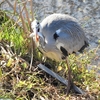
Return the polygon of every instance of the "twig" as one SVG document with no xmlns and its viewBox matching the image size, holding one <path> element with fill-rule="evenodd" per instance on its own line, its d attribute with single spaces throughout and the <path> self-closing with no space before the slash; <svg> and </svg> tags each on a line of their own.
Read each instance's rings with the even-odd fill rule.
<svg viewBox="0 0 100 100">
<path fill-rule="evenodd" d="M 34 20 L 34 16 L 33 12 L 34 14 L 33 9 L 33 1 L 32 0 L 28 1 L 30 2 L 30 7 L 32 15 L 32 22 Z"/>
<path fill-rule="evenodd" d="M 0 6 L 4 1 L 6 0 L 2 0 L 1 2 L 0 0 Z"/>
<path fill-rule="evenodd" d="M 28 30 L 23 17 L 22 14 L 21 8 L 19 4 L 20 16 L 22 23 L 23 29 L 25 33 L 28 33 Z M 24 8 L 23 6 L 22 11 Z"/>
<path fill-rule="evenodd" d="M 9 5 L 12 9 L 14 9 L 13 5 L 7 0 L 5 0 Z M 20 14 L 16 11 L 18 10 L 15 10 L 17 14 Z"/>
<path fill-rule="evenodd" d="M 31 22 L 28 15 L 28 12 L 26 7 L 26 1 L 22 0 L 23 2 L 21 4 L 23 3 L 23 7 L 21 11 L 21 7 L 20 7 L 20 4 L 18 5 L 19 6 L 19 10 L 20 12 L 18 13 L 16 9 L 16 5 L 17 5 L 17 0 L 15 1 L 14 8 L 13 5 L 7 0 L 6 1 L 14 11 L 15 12 L 19 15 L 19 17 L 21 19 L 21 22 L 22 22 L 22 27 L 23 27 L 23 30 L 25 33 L 29 33 L 32 32 L 32 29 L 31 29 Z M 35 48 L 35 43 L 34 43 L 33 39 L 31 39 L 31 63 L 30 63 L 30 70 L 32 66 L 32 62 L 33 62 L 33 50 Z M 25 22 L 24 17 L 23 17 L 22 13 L 25 8 L 26 17 L 30 28 L 30 29 L 29 28 L 30 32 L 29 32 Z M 32 0 L 29 1 L 31 6 L 32 20 L 35 18 L 33 17 L 34 15 L 33 15 L 33 3 Z M 21 13 L 19 14 L 19 13 Z"/>
<path fill-rule="evenodd" d="M 32 68 L 33 56 L 33 52 L 34 54 L 33 50 L 35 47 L 35 43 L 31 37 L 31 46 L 32 44 L 31 48 L 32 46 L 31 51 L 31 58 L 30 69 Z M 33 9 L 33 1 L 31 0 L 29 0 L 31 6 L 30 7 L 32 15 L 32 22 L 34 20 Z M 32 32 L 31 26 L 31 22 L 30 25 L 30 32 Z"/>
<path fill-rule="evenodd" d="M 26 2 L 23 1 L 25 0 L 21 0 L 24 2 L 23 4 L 25 11 L 26 17 L 29 25 L 29 27 L 31 23 L 28 15 L 29 15 L 26 7 Z M 29 28 L 29 30 L 30 30 L 30 29 Z"/>
<path fill-rule="evenodd" d="M 15 0 L 14 7 L 14 13 L 15 15 L 16 11 L 17 0 Z"/>
</svg>

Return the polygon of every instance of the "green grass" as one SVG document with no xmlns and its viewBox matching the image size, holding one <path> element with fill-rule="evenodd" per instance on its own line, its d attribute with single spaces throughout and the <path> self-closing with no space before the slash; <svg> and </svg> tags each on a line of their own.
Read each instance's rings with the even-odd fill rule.
<svg viewBox="0 0 100 100">
<path fill-rule="evenodd" d="M 28 47 L 29 43 L 30 43 L 28 38 L 26 38 L 27 36 L 20 27 L 14 25 L 14 22 L 10 20 L 12 19 L 7 18 L 5 14 L 3 13 L 2 15 L 0 12 L 0 43 L 3 48 L 0 52 L 0 98 L 6 99 L 23 100 L 28 100 L 32 97 L 37 98 L 47 98 L 50 100 L 67 100 L 70 98 L 70 100 L 71 100 L 72 97 L 76 98 L 76 93 L 75 96 L 72 92 L 69 96 L 69 97 L 66 97 L 66 86 L 65 86 L 57 80 L 53 78 L 41 70 L 36 67 L 37 63 L 41 63 L 42 59 L 41 61 L 42 56 L 37 50 L 35 54 L 34 55 L 33 66 L 34 66 L 31 70 L 29 69 L 30 67 L 28 63 L 29 60 L 30 62 L 30 55 Z M 73 79 L 75 84 L 81 88 L 86 91 L 86 87 L 88 91 L 88 96 L 79 96 L 82 98 L 90 98 L 90 95 L 96 98 L 98 97 L 98 100 L 99 100 L 100 96 L 100 83 L 97 79 L 96 81 L 96 76 L 95 76 L 98 69 L 95 69 L 93 66 L 89 68 L 92 70 L 87 70 L 87 65 L 91 64 L 91 60 L 96 56 L 94 50 L 90 50 L 92 51 L 86 52 L 83 54 L 77 55 L 79 56 L 71 55 L 69 56 L 70 64 L 73 74 Z M 60 75 L 66 78 L 67 78 L 67 70 L 65 62 L 57 63 L 53 61 L 48 59 L 46 62 L 48 63 L 52 66 L 59 66 L 56 68 L 51 68 L 55 71 Z M 20 57 L 24 56 L 23 57 L 23 58 Z"/>
<path fill-rule="evenodd" d="M 12 47 L 14 51 L 14 53 L 20 54 L 21 52 L 22 54 L 25 53 L 26 50 L 25 49 L 27 48 L 25 44 L 27 43 L 25 43 L 26 41 L 24 37 L 24 33 L 20 27 L 17 27 L 13 24 L 15 23 L 11 21 L 11 19 L 6 20 L 8 19 L 4 17 L 4 22 L 3 20 L 1 24 L 0 27 L 1 25 L 0 30 L 1 28 L 0 37 L 0 41 L 4 41 L 8 43 L 10 47 Z"/>
</svg>

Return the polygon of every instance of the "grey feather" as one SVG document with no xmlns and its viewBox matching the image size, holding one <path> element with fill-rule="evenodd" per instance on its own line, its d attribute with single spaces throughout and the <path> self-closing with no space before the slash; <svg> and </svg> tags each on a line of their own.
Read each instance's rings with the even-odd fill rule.
<svg viewBox="0 0 100 100">
<path fill-rule="evenodd" d="M 53 14 L 49 16 L 44 19 L 40 24 L 41 27 L 40 32 L 45 38 L 46 43 L 45 44 L 44 46 L 45 52 L 43 52 L 45 56 L 50 57 L 48 58 L 55 59 L 57 61 L 63 60 L 62 59 L 63 54 L 62 51 L 60 49 L 61 46 L 65 48 L 68 53 L 70 54 L 74 52 L 78 52 L 82 47 L 83 46 L 85 45 L 85 41 L 88 45 L 87 39 L 84 33 L 84 32 L 78 23 L 76 19 L 68 15 L 62 14 Z M 54 36 L 55 32 L 56 32 L 58 31 L 56 30 L 60 30 L 58 34 L 57 32 L 58 35 L 57 39 L 55 40 L 53 36 Z"/>
</svg>

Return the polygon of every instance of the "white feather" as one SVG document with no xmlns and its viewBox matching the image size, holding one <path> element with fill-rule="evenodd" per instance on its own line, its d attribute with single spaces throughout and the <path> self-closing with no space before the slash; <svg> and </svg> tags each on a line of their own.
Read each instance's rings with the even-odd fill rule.
<svg viewBox="0 0 100 100">
<path fill-rule="evenodd" d="M 56 45 L 59 50 L 60 50 L 61 45 L 63 48 L 64 46 L 64 44 L 63 43 L 59 43 Z"/>
<path fill-rule="evenodd" d="M 61 29 L 59 29 L 55 32 L 58 34 L 58 36 L 61 31 Z"/>
<path fill-rule="evenodd" d="M 31 27 L 32 29 L 37 26 L 37 22 L 39 21 L 35 20 L 31 23 Z"/>
</svg>

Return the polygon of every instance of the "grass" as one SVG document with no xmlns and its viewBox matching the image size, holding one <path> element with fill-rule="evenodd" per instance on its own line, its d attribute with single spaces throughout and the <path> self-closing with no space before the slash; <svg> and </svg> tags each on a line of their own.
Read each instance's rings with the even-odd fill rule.
<svg viewBox="0 0 100 100">
<path fill-rule="evenodd" d="M 57 80 L 36 67 L 37 64 L 42 62 L 42 54 L 37 50 L 34 55 L 33 66 L 31 70 L 30 69 L 30 65 L 29 65 L 31 57 L 30 56 L 29 49 L 29 45 L 30 41 L 27 37 L 27 36 L 21 28 L 17 26 L 15 26 L 14 22 L 5 15 L 5 13 L 0 12 L 0 98 L 13 100 L 32 100 L 30 99 L 35 98 L 38 100 L 73 100 L 76 98 L 81 98 L 81 100 L 100 100 L 100 84 L 99 80 L 96 79 L 96 72 L 100 69 L 96 69 L 93 66 L 88 69 L 92 69 L 91 70 L 87 70 L 87 66 L 89 66 L 90 65 L 92 60 L 96 57 L 96 53 L 95 50 L 92 50 L 84 53 L 77 56 L 73 55 L 73 54 L 69 56 L 70 64 L 73 73 L 73 77 L 74 83 L 88 93 L 84 96 L 75 94 L 72 92 L 67 98 L 66 93 L 66 91 L 67 87 L 65 86 Z M 54 61 L 47 59 L 46 64 L 49 68 L 56 72 L 63 77 L 67 78 L 67 70 L 65 62 L 57 63 Z M 54 67 L 57 66 L 57 68 Z"/>
</svg>

